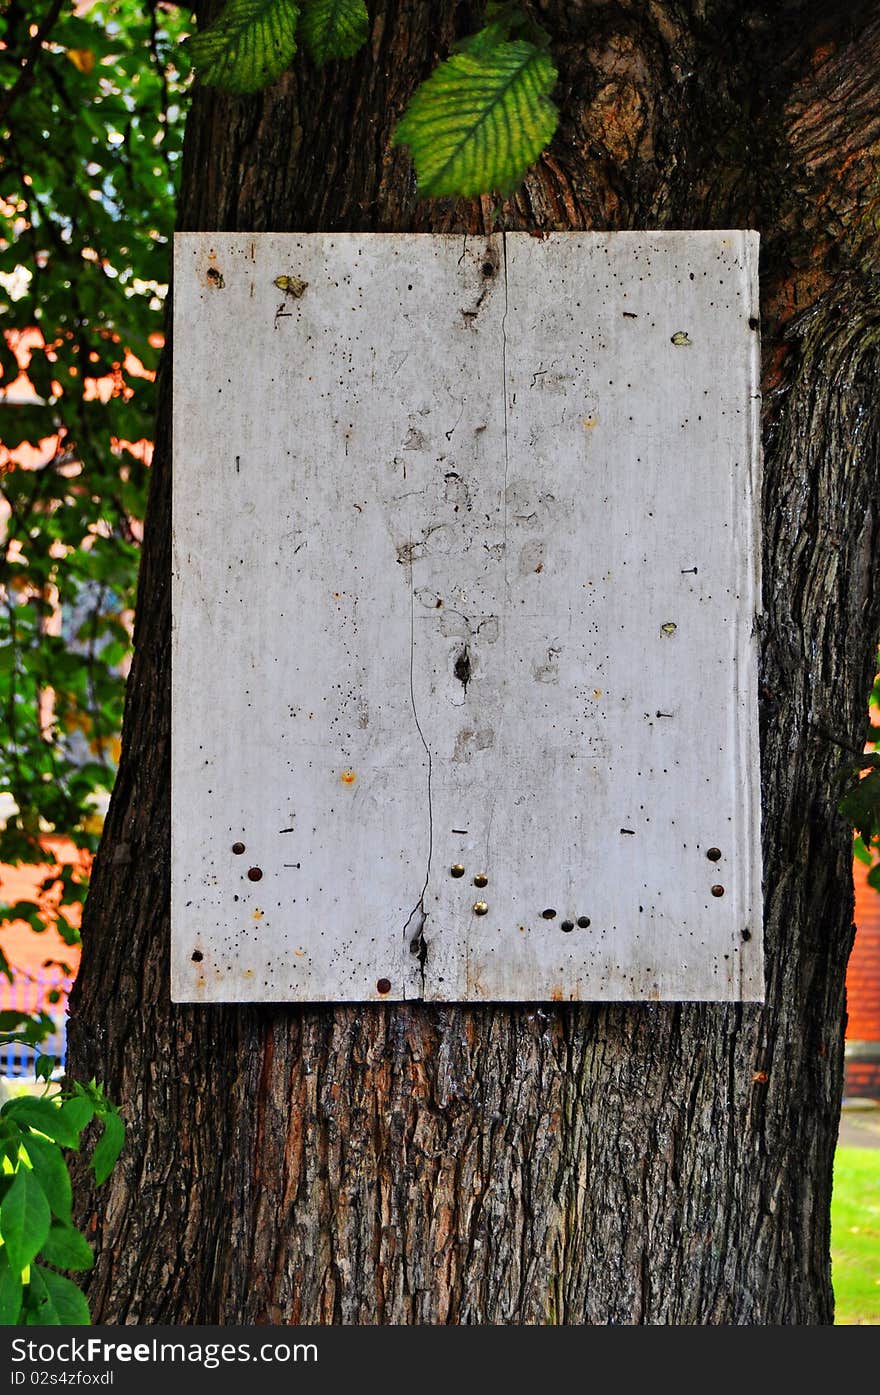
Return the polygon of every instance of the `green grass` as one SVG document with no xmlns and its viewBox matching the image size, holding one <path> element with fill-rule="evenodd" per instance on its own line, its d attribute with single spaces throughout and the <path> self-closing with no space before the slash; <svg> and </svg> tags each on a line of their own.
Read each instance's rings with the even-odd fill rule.
<svg viewBox="0 0 880 1395">
<path fill-rule="evenodd" d="M 880 1324 L 880 1149 L 841 1147 L 836 1152 L 832 1206 L 832 1268 L 836 1307 L 836 1323 L 845 1325 Z"/>
</svg>

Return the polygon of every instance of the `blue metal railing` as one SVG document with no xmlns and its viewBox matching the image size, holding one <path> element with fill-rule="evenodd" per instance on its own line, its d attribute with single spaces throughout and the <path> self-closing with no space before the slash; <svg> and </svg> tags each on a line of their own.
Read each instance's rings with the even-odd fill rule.
<svg viewBox="0 0 880 1395">
<path fill-rule="evenodd" d="M 19 1043 L 0 1043 L 0 1076 L 17 1079 L 33 1077 L 35 1059 L 39 1053 L 54 1055 L 63 1067 L 66 1059 L 67 1000 L 73 981 L 58 970 L 42 970 L 34 974 L 16 973 L 11 983 L 4 977 L 0 977 L 0 1011 L 14 1010 L 31 1013 L 45 1011 L 53 1018 L 54 1030 L 40 1045 L 37 1051 Z M 57 992 L 57 1001 L 51 1000 Z"/>
</svg>

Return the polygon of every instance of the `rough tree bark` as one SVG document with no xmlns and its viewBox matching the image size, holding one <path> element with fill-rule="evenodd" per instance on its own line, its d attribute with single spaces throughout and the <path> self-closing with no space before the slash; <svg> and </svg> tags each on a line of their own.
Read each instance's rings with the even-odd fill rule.
<svg viewBox="0 0 880 1395">
<path fill-rule="evenodd" d="M 165 362 L 122 765 L 92 883 L 71 1030 L 71 1072 L 103 1080 L 130 1120 L 127 1152 L 109 1187 L 83 1204 L 99 1252 L 89 1294 L 100 1322 L 595 1323 L 820 1323 L 832 1320 L 828 1200 L 842 1080 L 845 968 L 851 942 L 850 832 L 835 811 L 841 746 L 860 747 L 880 616 L 877 561 L 880 407 L 876 386 L 880 318 L 875 233 L 880 196 L 880 6 L 791 0 L 773 7 L 741 0 L 538 0 L 560 68 L 561 126 L 551 148 L 497 217 L 494 228 L 756 227 L 761 231 L 765 412 L 765 609 L 762 688 L 767 997 L 764 1008 L 697 1005 L 208 1009 L 170 1006 L 168 990 L 169 800 L 170 348 Z M 188 124 L 179 224 L 182 229 L 486 231 L 490 200 L 417 202 L 406 152 L 390 150 L 390 132 L 410 93 L 457 36 L 479 25 L 480 6 L 441 0 L 371 0 L 371 40 L 359 58 L 318 72 L 303 58 L 267 93 L 245 101 L 197 90 Z"/>
</svg>

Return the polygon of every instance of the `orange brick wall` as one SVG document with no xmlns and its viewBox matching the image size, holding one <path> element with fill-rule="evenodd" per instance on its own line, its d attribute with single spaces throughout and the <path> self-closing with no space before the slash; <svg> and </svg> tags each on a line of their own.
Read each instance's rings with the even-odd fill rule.
<svg viewBox="0 0 880 1395">
<path fill-rule="evenodd" d="M 856 935 L 847 973 L 847 1022 L 846 1037 L 849 1042 L 878 1043 L 878 1057 L 880 1057 L 880 894 L 867 885 L 867 869 L 857 861 L 854 866 Z M 846 1067 L 846 1093 L 851 1096 L 880 1098 L 880 1060 L 848 1060 Z"/>
<path fill-rule="evenodd" d="M 848 1011 L 847 1038 L 851 1040 L 880 1042 L 880 894 L 866 884 L 867 869 L 861 863 L 855 862 L 854 877 L 856 896 L 855 920 L 857 931 L 847 973 L 847 1003 Z"/>
</svg>

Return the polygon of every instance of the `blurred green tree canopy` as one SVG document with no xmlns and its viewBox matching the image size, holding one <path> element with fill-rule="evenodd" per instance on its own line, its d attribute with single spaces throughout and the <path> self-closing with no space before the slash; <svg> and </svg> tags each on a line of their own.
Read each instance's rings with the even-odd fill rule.
<svg viewBox="0 0 880 1395">
<path fill-rule="evenodd" d="M 88 851 L 98 844 L 101 799 L 111 788 L 115 772 L 153 425 L 155 376 L 161 344 L 188 64 L 181 41 L 191 26 L 188 10 L 156 0 L 10 0 L 0 16 L 0 303 L 3 317 L 0 356 L 0 699 L 5 736 L 0 751 L 1 863 L 44 862 L 40 834 L 54 828 Z M 70 866 L 61 875 L 61 934 L 72 942 L 77 934 L 63 907 L 82 898 L 84 875 Z M 40 930 L 46 918 L 37 901 L 0 908 L 0 917 L 24 918 Z M 9 972 L 0 940 L 0 972 Z"/>
</svg>

